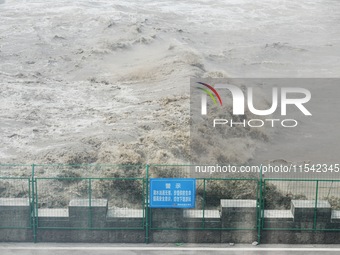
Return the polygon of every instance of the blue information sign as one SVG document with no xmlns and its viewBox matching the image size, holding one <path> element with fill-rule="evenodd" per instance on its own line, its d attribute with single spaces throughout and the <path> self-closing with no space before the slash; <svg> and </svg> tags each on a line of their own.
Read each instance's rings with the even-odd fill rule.
<svg viewBox="0 0 340 255">
<path fill-rule="evenodd" d="M 182 179 L 174 178 L 150 178 L 150 207 L 155 208 L 195 208 L 196 188 L 196 179 L 190 178 L 180 178 Z"/>
</svg>

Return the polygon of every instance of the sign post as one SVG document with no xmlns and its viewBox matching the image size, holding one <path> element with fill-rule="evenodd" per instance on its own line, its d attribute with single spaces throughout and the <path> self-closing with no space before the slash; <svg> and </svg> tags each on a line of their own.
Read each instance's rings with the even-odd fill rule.
<svg viewBox="0 0 340 255">
<path fill-rule="evenodd" d="M 196 188 L 196 179 L 190 178 L 150 178 L 150 208 L 195 208 Z"/>
</svg>

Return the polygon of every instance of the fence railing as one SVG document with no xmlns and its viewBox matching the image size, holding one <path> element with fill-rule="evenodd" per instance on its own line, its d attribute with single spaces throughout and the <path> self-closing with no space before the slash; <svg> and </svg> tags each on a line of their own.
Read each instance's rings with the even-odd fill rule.
<svg viewBox="0 0 340 255">
<path fill-rule="evenodd" d="M 340 231 L 340 180 L 291 179 L 263 178 L 262 172 L 243 175 L 238 173 L 211 177 L 210 174 L 196 173 L 195 166 L 187 165 L 58 165 L 0 165 L 0 229 L 17 229 L 30 230 L 34 241 L 38 240 L 39 231 L 50 230 L 143 231 L 145 242 L 149 242 L 151 231 L 230 231 L 247 230 L 255 232 L 260 243 L 262 231 L 278 231 L 282 230 L 293 231 Z M 166 209 L 150 208 L 149 188 L 150 178 L 196 178 L 196 207 L 192 209 Z"/>
<path fill-rule="evenodd" d="M 263 209 L 265 213 L 262 228 L 264 230 L 273 230 L 324 231 L 340 231 L 340 225 L 336 223 L 340 222 L 340 180 L 322 180 L 300 179 L 263 179 L 264 192 L 263 199 Z M 271 221 L 272 218 L 280 218 L 283 220 L 280 223 Z M 275 196 L 278 192 L 282 196 Z"/>
</svg>

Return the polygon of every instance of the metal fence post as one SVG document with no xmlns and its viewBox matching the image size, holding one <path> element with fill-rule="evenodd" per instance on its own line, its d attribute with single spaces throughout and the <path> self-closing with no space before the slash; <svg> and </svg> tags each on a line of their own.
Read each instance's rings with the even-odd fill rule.
<svg viewBox="0 0 340 255">
<path fill-rule="evenodd" d="M 258 212 L 257 215 L 257 241 L 259 245 L 261 241 L 261 239 L 262 223 L 262 219 L 264 216 L 262 212 L 263 210 L 263 202 L 262 204 L 263 198 L 263 192 L 262 181 L 263 183 L 262 174 L 262 164 L 260 167 L 260 176 L 258 186 L 259 191 L 259 195 L 257 201 Z"/>
<path fill-rule="evenodd" d="M 88 189 L 89 205 L 89 213 L 88 226 L 91 230 L 92 226 L 92 181 L 90 177 L 88 180 Z"/>
<path fill-rule="evenodd" d="M 32 164 L 32 172 L 31 177 L 32 193 L 31 210 L 32 223 L 33 237 L 34 243 L 38 242 L 37 241 L 37 232 L 36 215 L 36 210 L 38 210 L 37 205 L 35 201 L 36 192 L 35 191 L 35 166 L 36 165 Z"/>
<path fill-rule="evenodd" d="M 206 198 L 206 180 L 205 177 L 203 181 L 204 181 L 203 201 L 202 207 L 203 211 L 202 227 L 205 228 L 205 214 Z"/>
<path fill-rule="evenodd" d="M 149 242 L 149 230 L 150 226 L 149 217 L 149 166 L 147 163 L 146 168 L 145 183 L 145 195 L 146 193 L 145 200 L 145 243 L 148 244 Z"/>
<path fill-rule="evenodd" d="M 318 197 L 319 181 L 320 180 L 316 180 L 316 191 L 315 204 L 314 213 L 313 228 L 314 232 L 316 229 L 317 217 L 317 213 Z"/>
</svg>

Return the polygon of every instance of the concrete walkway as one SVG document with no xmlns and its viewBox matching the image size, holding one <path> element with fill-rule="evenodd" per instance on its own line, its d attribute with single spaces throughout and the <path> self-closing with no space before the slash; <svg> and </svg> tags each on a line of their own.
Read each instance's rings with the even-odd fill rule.
<svg viewBox="0 0 340 255">
<path fill-rule="evenodd" d="M 340 254 L 340 245 L 307 245 L 303 246 L 299 245 L 262 245 L 258 246 L 242 245 L 229 246 L 228 244 L 218 245 L 204 245 L 186 244 L 178 246 L 174 244 L 145 245 L 135 244 L 65 244 L 43 243 L 36 244 L 28 243 L 0 243 L 0 255 L 67 255 L 90 255 L 94 254 L 99 255 L 110 255 L 114 254 L 127 255 L 159 255 L 161 251 L 161 255 L 185 255 L 190 254 L 215 255 L 227 254 L 234 255 L 245 255 L 262 254 L 266 255 L 273 254 L 284 255 L 282 254 L 299 255 Z"/>
</svg>

